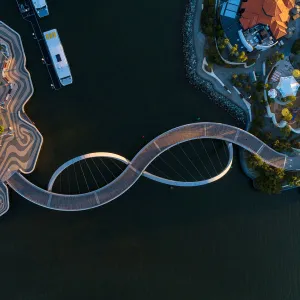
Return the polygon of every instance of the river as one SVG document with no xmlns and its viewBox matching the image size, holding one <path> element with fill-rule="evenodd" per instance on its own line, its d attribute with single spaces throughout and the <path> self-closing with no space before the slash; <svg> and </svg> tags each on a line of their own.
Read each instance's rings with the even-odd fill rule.
<svg viewBox="0 0 300 300">
<path fill-rule="evenodd" d="M 295 190 L 274 196 L 268 196 L 254 190 L 235 160 L 233 169 L 221 181 L 204 187 L 172 190 L 167 187 L 143 178 L 122 197 L 103 207 L 88 212 L 68 213 L 51 211 L 35 206 L 10 191 L 11 209 L 0 221 L 1 289 L 0 300 L 119 299 L 179 299 L 232 300 L 299 299 L 300 247 L 300 216 L 299 193 Z M 40 22 L 43 30 L 57 28 L 71 66 L 74 84 L 57 92 L 53 91 L 37 45 L 31 34 L 31 26 L 21 19 L 14 0 L 1 0 L 0 19 L 21 34 L 27 58 L 27 66 L 32 76 L 35 92 L 25 109 L 44 137 L 44 142 L 37 166 L 30 179 L 38 185 L 45 187 L 53 171 L 65 161 L 80 154 L 98 151 L 111 151 L 131 159 L 144 143 L 143 136 L 148 140 L 175 126 L 200 120 L 235 124 L 234 120 L 224 111 L 216 106 L 205 94 L 192 87 L 186 79 L 182 49 L 182 22 L 187 0 L 119 1 L 94 1 L 88 6 L 77 0 L 48 0 L 51 15 Z"/>
</svg>

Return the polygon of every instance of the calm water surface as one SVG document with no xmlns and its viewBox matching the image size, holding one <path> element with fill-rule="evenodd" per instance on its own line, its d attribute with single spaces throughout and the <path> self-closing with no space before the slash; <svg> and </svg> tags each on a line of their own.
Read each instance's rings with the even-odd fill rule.
<svg viewBox="0 0 300 300">
<path fill-rule="evenodd" d="M 143 178 L 121 198 L 99 209 L 78 213 L 64 213 L 51 211 L 35 206 L 11 192 L 12 207 L 8 214 L 0 220 L 1 300 L 104 299 L 187 299 L 223 300 L 299 299 L 300 241 L 300 216 L 299 193 L 294 190 L 271 198 L 253 190 L 249 181 L 241 172 L 235 160 L 235 166 L 225 178 L 214 184 L 205 187 L 171 190 L 167 187 Z M 51 16 L 40 22 L 43 30 L 57 27 L 72 69 L 75 84 L 58 92 L 51 91 L 49 79 L 36 43 L 32 38 L 30 26 L 20 17 L 14 0 L 1 0 L 0 19 L 21 33 L 35 90 L 34 96 L 25 108 L 44 136 L 44 142 L 36 170 L 29 178 L 37 184 L 45 187 L 53 171 L 65 161 L 80 154 L 98 151 L 111 151 L 131 158 L 143 144 L 142 135 L 148 140 L 175 126 L 195 121 L 198 116 L 203 121 L 215 121 L 235 124 L 233 119 L 211 102 L 206 95 L 190 86 L 185 78 L 182 49 L 181 30 L 186 0 L 120 1 L 95 1 L 88 7 L 82 1 L 60 0 L 48 0 Z"/>
</svg>

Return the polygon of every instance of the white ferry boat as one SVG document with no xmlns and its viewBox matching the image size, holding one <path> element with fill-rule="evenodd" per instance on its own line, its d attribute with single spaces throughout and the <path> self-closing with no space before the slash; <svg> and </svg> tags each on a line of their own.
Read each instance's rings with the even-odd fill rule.
<svg viewBox="0 0 300 300">
<path fill-rule="evenodd" d="M 49 15 L 49 12 L 48 7 L 46 1 L 47 0 L 32 0 L 32 2 L 34 6 L 36 12 L 40 18 L 44 17 Z"/>
<path fill-rule="evenodd" d="M 59 37 L 58 33 L 56 29 L 54 29 L 43 33 L 54 67 L 61 84 L 64 86 L 71 84 L 73 81 L 69 65 L 67 59 L 65 55 L 64 50 Z"/>
</svg>

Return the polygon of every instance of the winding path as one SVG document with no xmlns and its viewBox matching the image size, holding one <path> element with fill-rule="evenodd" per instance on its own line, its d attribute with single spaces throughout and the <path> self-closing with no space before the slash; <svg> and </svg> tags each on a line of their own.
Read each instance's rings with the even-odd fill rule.
<svg viewBox="0 0 300 300">
<path fill-rule="evenodd" d="M 0 22 L 0 44 L 5 46 L 6 55 L 5 56 L 6 60 L 5 64 L 6 68 L 1 70 L 1 80 L 8 82 L 0 86 L 0 92 L 2 105 L 0 123 L 6 130 L 0 137 L 0 216 L 9 210 L 9 199 L 7 187 L 4 183 L 13 173 L 19 170 L 24 173 L 29 173 L 33 171 L 39 154 L 43 139 L 40 133 L 27 116 L 24 110 L 24 106 L 32 95 L 34 91 L 30 75 L 26 68 L 26 58 L 21 39 L 18 33 L 2 22 Z"/>
<path fill-rule="evenodd" d="M 36 163 L 43 139 L 36 127 L 34 126 L 25 113 L 24 106 L 32 95 L 34 91 L 30 75 L 26 68 L 26 58 L 20 36 L 12 29 L 0 21 L 0 33 L 1 41 L 8 46 L 10 55 L 9 59 L 10 61 L 9 70 L 3 72 L 6 78 L 12 86 L 12 92 L 10 100 L 5 105 L 5 110 L 1 110 L 1 122 L 4 128 L 12 128 L 13 134 L 0 138 L 1 145 L 0 150 L 0 180 L 5 181 L 13 171 L 20 170 L 24 173 L 29 173 L 33 171 Z"/>
<path fill-rule="evenodd" d="M 31 183 L 23 176 L 19 172 L 15 172 L 7 181 L 11 188 L 12 188 L 23 197 L 36 204 L 50 209 L 66 211 L 77 211 L 91 209 L 105 204 L 119 197 L 131 187 L 139 178 L 153 160 L 165 151 L 179 144 L 190 140 L 207 138 L 223 140 L 240 146 L 252 153 L 259 155 L 266 163 L 275 167 L 287 170 L 300 170 L 300 157 L 289 157 L 272 149 L 257 138 L 251 134 L 239 128 L 224 124 L 206 122 L 190 124 L 178 127 L 164 133 L 151 141 L 137 153 L 125 170 L 113 181 L 100 189 L 88 193 L 76 195 L 65 195 L 53 193 L 42 189 Z"/>
</svg>

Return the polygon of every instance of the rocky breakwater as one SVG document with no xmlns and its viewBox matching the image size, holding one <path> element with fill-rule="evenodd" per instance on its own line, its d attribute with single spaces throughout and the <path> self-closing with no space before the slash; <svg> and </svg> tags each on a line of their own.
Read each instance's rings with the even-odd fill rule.
<svg viewBox="0 0 300 300">
<path fill-rule="evenodd" d="M 185 60 L 186 72 L 187 77 L 189 81 L 194 87 L 203 91 L 208 95 L 210 99 L 214 101 L 217 105 L 223 108 L 234 118 L 241 124 L 246 124 L 248 119 L 246 113 L 243 109 L 239 107 L 229 99 L 223 95 L 215 91 L 211 82 L 205 79 L 197 73 L 197 69 L 198 61 L 195 49 L 194 40 L 194 25 L 196 16 L 197 2 L 200 0 L 189 0 L 189 3 L 187 5 L 185 14 L 184 18 L 183 33 L 183 47 Z"/>
</svg>

